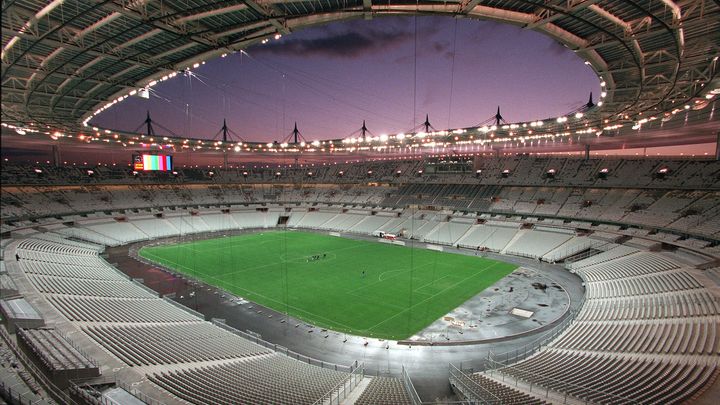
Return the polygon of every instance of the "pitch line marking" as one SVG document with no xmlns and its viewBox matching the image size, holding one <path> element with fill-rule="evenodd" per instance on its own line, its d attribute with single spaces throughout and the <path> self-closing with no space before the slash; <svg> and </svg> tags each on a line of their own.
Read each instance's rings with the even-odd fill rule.
<svg viewBox="0 0 720 405">
<path fill-rule="evenodd" d="M 487 270 L 494 267 L 501 262 L 496 262 L 490 266 L 486 267 L 475 273 L 467 277 L 431 296 L 423 300 L 418 302 L 398 313 L 365 330 L 365 331 L 369 332 L 371 330 L 384 323 L 413 308 L 418 305 L 423 303 L 452 288 L 453 288 L 461 283 L 466 281 L 471 278 L 483 273 Z"/>
<path fill-rule="evenodd" d="M 182 249 L 186 249 L 198 253 L 210 252 L 220 250 L 224 250 L 228 248 L 234 248 L 241 245 L 248 245 L 247 241 L 240 243 L 234 241 L 230 241 L 229 244 L 231 246 L 223 246 L 211 247 L 205 248 L 201 250 L 193 248 L 193 245 L 198 242 L 205 242 L 205 240 L 200 240 L 196 241 L 186 242 L 180 244 L 172 247 L 178 247 Z M 252 245 L 255 246 L 262 245 L 267 243 L 282 240 L 282 238 L 270 238 L 272 239 L 256 242 Z M 227 238 L 218 238 L 213 244 L 219 244 Z M 232 239 L 236 237 L 228 237 Z"/>
<path fill-rule="evenodd" d="M 410 270 L 408 269 L 398 269 L 394 270 L 389 270 L 382 273 L 378 276 L 378 281 L 380 282 L 384 281 L 383 278 L 383 276 L 389 273 L 401 272 L 405 272 Z"/>
<path fill-rule="evenodd" d="M 381 280 L 350 290 L 350 292 L 355 292 L 378 284 L 391 278 L 399 276 L 404 272 L 408 272 L 414 270 L 420 269 L 427 266 L 432 263 L 427 263 L 422 265 L 414 267 L 413 269 L 403 269 L 391 270 L 381 273 L 378 278 L 382 275 L 389 272 L 400 272 L 399 274 L 395 275 L 383 280 Z"/>
<path fill-rule="evenodd" d="M 447 274 L 445 276 L 438 278 L 423 285 L 415 289 L 414 292 L 417 293 L 423 294 L 430 295 L 430 293 L 425 293 L 420 291 L 420 290 L 429 285 L 433 284 L 438 281 L 448 277 L 451 277 L 451 275 Z"/>
<path fill-rule="evenodd" d="M 225 284 L 239 289 L 247 292 L 247 293 L 255 295 L 288 307 L 296 310 L 310 315 L 316 318 L 322 319 L 332 324 L 339 325 L 346 328 L 350 330 L 357 330 L 357 329 L 333 320 L 324 317 L 286 303 L 266 296 L 262 294 L 252 291 L 236 285 L 230 285 L 227 281 L 219 279 L 219 278 L 197 270 L 193 270 L 187 267 L 174 262 L 170 260 L 165 260 L 168 262 L 180 267 L 186 268 L 208 278 L 212 279 L 217 280 L 219 284 Z M 282 313 L 281 311 L 277 310 L 275 311 Z"/>
<path fill-rule="evenodd" d="M 229 284 L 228 282 L 218 277 L 237 272 L 226 273 L 216 276 L 212 276 L 208 274 L 174 262 L 171 260 L 165 260 L 153 253 L 146 252 L 146 254 L 154 256 L 158 261 L 171 263 L 180 268 L 184 268 L 192 272 L 194 272 L 211 279 L 217 280 L 219 284 L 224 284 L 263 298 L 281 305 L 284 305 L 299 312 L 304 313 L 316 318 L 322 319 L 332 325 L 338 325 L 345 328 L 351 332 L 369 332 L 378 326 L 390 320 L 439 295 L 463 282 L 484 272 L 503 262 L 497 262 L 489 266 L 483 268 L 469 276 L 463 279 L 417 303 L 376 324 L 369 328 L 365 329 L 354 328 L 339 322 L 329 319 L 325 317 L 283 302 L 256 292 L 248 290 L 239 286 Z M 330 251 L 331 252 L 350 249 L 363 246 L 357 245 Z M 360 288 L 368 287 L 380 283 L 376 282 L 367 286 L 364 286 Z M 426 295 L 430 295 L 427 293 L 418 292 L 415 289 L 414 292 Z M 312 323 L 313 321 L 300 318 L 301 320 Z M 415 268 L 421 268 L 432 263 L 430 263 Z M 359 297 L 351 292 L 356 290 L 351 290 L 350 294 L 354 296 Z M 243 272 L 251 269 L 245 269 L 238 272 Z M 427 284 L 420 287 L 424 288 Z M 276 265 L 281 263 L 272 263 Z M 265 267 L 268 265 L 264 265 L 260 267 Z M 447 275 L 441 278 L 451 276 Z M 409 268 L 407 271 L 413 270 Z"/>
<path fill-rule="evenodd" d="M 387 302 L 382 302 L 372 301 L 373 306 L 374 305 L 382 305 L 394 310 L 402 310 L 403 308 L 399 306 L 391 304 Z M 345 293 L 347 294 L 354 297 L 367 301 L 368 297 L 351 293 Z"/>
<path fill-rule="evenodd" d="M 249 271 L 272 266 L 277 265 L 281 265 L 284 263 L 290 263 L 294 262 L 289 260 L 283 261 L 281 257 L 279 262 L 274 262 L 263 265 L 252 267 L 248 267 L 241 270 L 237 270 L 225 273 L 221 273 L 217 275 L 219 277 L 224 276 L 228 276 L 243 273 Z M 350 246 L 333 250 L 327 250 L 328 253 L 333 253 L 344 250 L 349 250 L 355 248 L 362 247 L 362 245 L 358 245 L 356 246 Z M 303 258 L 303 256 L 299 256 L 299 258 Z"/>
</svg>

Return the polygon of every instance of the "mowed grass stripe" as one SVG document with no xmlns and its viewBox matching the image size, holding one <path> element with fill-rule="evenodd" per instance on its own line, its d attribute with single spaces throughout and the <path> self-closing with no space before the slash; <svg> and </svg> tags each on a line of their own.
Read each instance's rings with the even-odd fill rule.
<svg viewBox="0 0 720 405">
<path fill-rule="evenodd" d="M 269 305 L 265 305 L 274 308 L 285 308 L 286 304 L 285 301 L 280 301 L 271 297 L 264 296 L 254 291 L 248 290 L 236 285 L 232 285 L 220 277 L 215 276 L 196 271 L 196 274 L 201 276 L 200 278 L 207 282 L 207 280 L 215 280 L 208 283 L 214 285 L 221 287 L 225 286 L 225 289 L 231 290 L 228 287 L 237 289 L 247 294 L 246 297 L 259 297 L 266 300 L 275 302 L 279 307 Z M 171 267 L 178 269 L 192 270 L 190 268 L 165 259 L 161 259 L 148 252 L 146 258 L 160 262 L 161 260 Z M 311 316 L 311 318 L 323 318 L 319 315 L 310 313 L 300 308 L 290 305 L 289 307 L 293 309 L 307 314 Z M 337 325 L 349 330 L 351 327 L 335 321 L 331 319 L 324 319 L 324 321 Z M 258 299 L 253 299 L 258 303 Z M 186 274 L 190 274 L 189 272 L 185 272 Z"/>
<path fill-rule="evenodd" d="M 424 249 L 414 249 L 369 241 L 360 241 L 301 231 L 270 231 L 259 233 L 145 248 L 140 251 L 141 256 L 263 305 L 319 326 L 353 334 L 391 339 L 408 338 L 514 270 L 514 265 L 478 257 L 445 253 Z M 314 261 L 306 260 L 311 255 L 320 255 L 321 259 Z"/>
</svg>

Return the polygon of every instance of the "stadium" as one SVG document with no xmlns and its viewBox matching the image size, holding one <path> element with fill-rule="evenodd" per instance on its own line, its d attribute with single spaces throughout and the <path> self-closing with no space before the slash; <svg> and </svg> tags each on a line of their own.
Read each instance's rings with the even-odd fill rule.
<svg viewBox="0 0 720 405">
<path fill-rule="evenodd" d="M 719 1 L 515 0 L 409 1 L 335 0 L 140 0 L 134 1 L 4 0 L 2 4 L 2 148 L 0 237 L 1 401 L 13 404 L 591 404 L 715 404 L 720 393 L 720 121 L 715 110 L 720 93 L 720 5 Z M 570 51 L 596 77 L 599 92 L 566 114 L 507 122 L 499 110 L 477 125 L 435 128 L 430 121 L 438 111 L 415 112 L 416 90 L 412 90 L 413 129 L 376 135 L 368 129 L 378 116 L 368 115 L 359 130 L 346 136 L 315 137 L 300 131 L 304 122 L 292 122 L 279 140 L 240 138 L 226 121 L 210 130 L 215 136 L 176 135 L 148 111 L 137 130 L 128 130 L 122 119 L 103 119 L 137 100 L 164 93 L 163 86 L 182 80 L 205 80 L 203 66 L 234 57 L 252 58 L 252 46 L 269 45 L 307 29 L 358 20 L 390 25 L 397 16 L 414 22 L 412 59 L 417 73 L 419 16 L 490 22 L 537 33 Z M 275 112 L 285 131 L 285 104 Z M 322 92 L 332 104 L 344 100 Z"/>
</svg>

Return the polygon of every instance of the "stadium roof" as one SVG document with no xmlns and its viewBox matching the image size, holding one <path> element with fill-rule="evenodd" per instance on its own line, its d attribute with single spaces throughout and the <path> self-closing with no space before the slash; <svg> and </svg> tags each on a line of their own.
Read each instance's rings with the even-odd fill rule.
<svg viewBox="0 0 720 405">
<path fill-rule="evenodd" d="M 597 72 L 603 88 L 602 97 L 585 119 L 597 128 L 617 122 L 636 123 L 644 118 L 698 106 L 718 96 L 709 92 L 720 89 L 718 56 L 720 52 L 720 1 L 700 0 L 672 1 L 566 0 L 482 0 L 436 1 L 307 0 L 299 1 L 260 0 L 115 0 L 7 0 L 2 6 L 2 123 L 20 126 L 41 125 L 63 130 L 77 130 L 96 114 L 140 90 L 208 60 L 241 50 L 278 34 L 287 34 L 300 28 L 348 19 L 392 15 L 433 14 L 484 19 L 513 24 L 548 35 L 574 51 Z"/>
</svg>

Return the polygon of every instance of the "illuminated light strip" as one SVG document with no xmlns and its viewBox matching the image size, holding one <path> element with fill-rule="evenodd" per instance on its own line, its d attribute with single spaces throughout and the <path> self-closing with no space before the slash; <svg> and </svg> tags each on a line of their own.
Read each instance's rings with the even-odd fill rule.
<svg viewBox="0 0 720 405">
<path fill-rule="evenodd" d="M 534 142 L 543 139 L 547 142 L 550 137 L 554 143 L 556 137 L 568 137 L 573 133 L 577 135 L 593 134 L 600 136 L 605 131 L 619 129 L 625 125 L 621 123 L 612 123 L 605 119 L 605 126 L 591 126 L 589 122 L 585 122 L 584 128 L 575 128 L 565 125 L 569 120 L 567 116 L 560 116 L 545 122 L 541 120 L 521 123 L 515 123 L 502 126 L 502 128 L 511 130 L 506 137 L 496 137 L 497 126 L 472 127 L 461 129 L 438 131 L 428 133 L 422 132 L 408 134 L 400 133 L 393 135 L 383 134 L 377 137 L 356 137 L 341 139 L 321 141 L 317 140 L 307 144 L 304 142 L 300 143 L 300 147 L 309 152 L 317 152 L 320 145 L 328 145 L 330 152 L 349 152 L 369 149 L 357 144 L 366 143 L 382 142 L 386 145 L 369 145 L 370 148 L 377 150 L 385 150 L 399 148 L 440 147 L 444 148 L 453 145 L 466 145 L 472 143 L 483 145 L 487 144 L 509 142 Z M 269 151 L 275 153 L 284 152 L 296 152 L 302 150 L 296 147 L 290 148 L 290 144 L 263 144 L 259 143 L 255 145 L 245 145 L 245 152 L 252 152 Z M 484 139 L 475 139 L 474 135 L 468 135 L 469 139 L 460 139 L 456 135 L 454 142 L 433 141 L 429 136 L 446 136 L 450 134 L 464 134 L 473 131 L 489 136 Z M 676 108 L 671 111 L 665 112 L 662 121 L 666 121 L 676 113 L 693 108 L 689 103 L 680 108 Z M 633 130 L 639 130 L 643 124 L 660 118 L 653 116 L 646 118 L 637 117 L 636 124 L 631 126 Z M 720 87 L 708 91 L 706 97 L 711 99 L 720 93 Z M 538 132 L 552 131 L 555 123 L 559 124 L 562 132 L 544 133 Z M 121 96 L 106 106 L 108 107 L 127 98 L 130 94 L 126 96 Z M 587 117 L 582 113 L 575 113 L 574 118 L 579 120 Z M 215 149 L 219 150 L 223 142 L 215 141 Z M 414 144 L 405 144 L 403 141 L 415 139 Z M 168 141 L 168 147 L 172 147 L 172 142 L 166 136 L 164 140 Z M 160 79 L 162 81 L 175 76 L 172 74 Z M 547 125 L 551 127 L 543 131 L 539 128 Z M 396 142 L 401 145 L 388 145 L 389 141 Z M 701 108 L 706 108 L 710 103 L 704 103 Z M 197 142 L 202 145 L 203 140 L 192 140 Z M 695 104 L 700 104 L 701 100 L 695 100 Z M 237 152 L 242 150 L 239 143 Z M 102 130 L 109 135 L 110 130 Z M 518 131 L 526 131 L 528 134 L 523 134 Z M 101 129 L 93 127 L 96 132 Z M 190 142 L 186 138 L 183 143 Z M 340 147 L 341 143 L 348 146 Z M 139 136 L 145 139 L 145 134 Z M 180 146 L 187 149 L 187 145 Z M 196 149 L 203 149 L 199 145 Z M 101 140 L 95 138 L 89 140 Z M 82 140 L 81 135 L 77 138 Z M 139 140 L 136 135 L 134 139 Z M 50 131 L 45 133 L 50 135 Z M 323 153 L 326 148 L 322 148 Z M 629 118 L 626 114 L 625 119 Z M 101 135 L 98 131 L 97 136 Z"/>
</svg>

